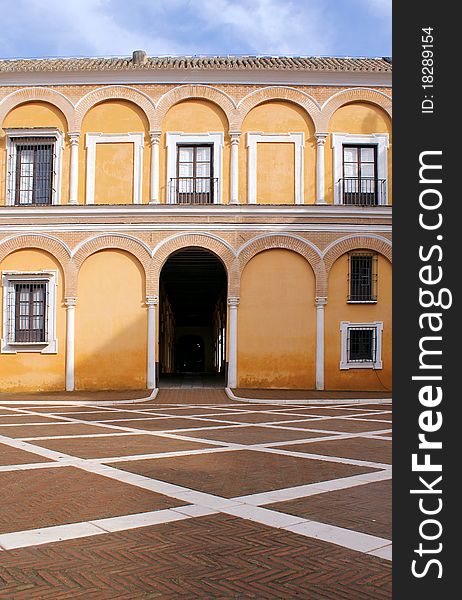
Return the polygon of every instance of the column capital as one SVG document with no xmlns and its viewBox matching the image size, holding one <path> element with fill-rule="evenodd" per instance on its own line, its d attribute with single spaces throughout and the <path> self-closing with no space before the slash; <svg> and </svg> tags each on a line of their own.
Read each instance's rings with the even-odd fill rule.
<svg viewBox="0 0 462 600">
<path fill-rule="evenodd" d="M 147 296 L 146 299 L 146 304 L 148 307 L 157 305 L 159 301 L 159 297 L 157 296 Z"/>
<path fill-rule="evenodd" d="M 327 139 L 328 133 L 321 133 L 321 132 L 315 134 L 316 142 L 318 146 L 324 146 L 325 143 Z"/>
<path fill-rule="evenodd" d="M 240 139 L 241 133 L 240 131 L 230 131 L 229 134 L 230 140 L 232 145 L 237 144 L 238 144 Z"/>
<path fill-rule="evenodd" d="M 80 134 L 80 132 L 68 132 L 68 136 L 71 146 L 77 146 L 79 142 Z"/>
<path fill-rule="evenodd" d="M 148 132 L 150 133 L 149 134 L 151 145 L 158 144 L 159 144 L 160 141 L 161 131 L 157 131 L 153 130 Z"/>
<path fill-rule="evenodd" d="M 229 306 L 233 308 L 233 307 L 237 308 L 238 304 L 239 306 L 240 298 L 238 297 L 228 297 L 227 302 Z"/>
<path fill-rule="evenodd" d="M 65 297 L 64 303 L 67 308 L 71 307 L 75 307 L 77 302 L 77 297 Z"/>
<path fill-rule="evenodd" d="M 327 303 L 327 297 L 316 297 L 315 299 L 315 303 L 317 307 L 321 307 L 320 306 L 324 307 Z"/>
</svg>

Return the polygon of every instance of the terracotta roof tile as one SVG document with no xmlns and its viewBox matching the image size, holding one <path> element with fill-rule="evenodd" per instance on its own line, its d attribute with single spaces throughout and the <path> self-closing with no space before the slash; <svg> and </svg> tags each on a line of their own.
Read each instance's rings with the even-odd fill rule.
<svg viewBox="0 0 462 600">
<path fill-rule="evenodd" d="M 221 69 L 226 70 L 249 69 L 275 69 L 305 71 L 345 71 L 392 72 L 391 58 L 319 57 L 259 56 L 167 56 L 147 57 L 141 62 L 134 61 L 132 57 L 88 58 L 51 58 L 29 59 L 0 59 L 0 72 L 23 72 L 27 71 L 36 72 L 61 71 L 127 70 L 196 69 Z"/>
</svg>

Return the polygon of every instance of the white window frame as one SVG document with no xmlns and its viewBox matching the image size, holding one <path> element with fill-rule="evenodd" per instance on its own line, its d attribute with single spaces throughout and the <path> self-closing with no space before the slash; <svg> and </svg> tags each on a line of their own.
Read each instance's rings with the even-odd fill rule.
<svg viewBox="0 0 462 600">
<path fill-rule="evenodd" d="M 16 172 L 17 148 L 19 144 L 16 140 L 18 138 L 37 138 L 37 144 L 40 144 L 40 138 L 55 138 L 54 149 L 54 156 L 55 162 L 53 171 L 52 192 L 52 205 L 56 205 L 61 203 L 62 168 L 62 156 L 64 145 L 64 135 L 62 131 L 57 128 L 50 128 L 39 127 L 35 128 L 5 128 L 6 140 L 7 161 L 6 186 L 6 205 L 15 207 L 14 180 Z M 24 203 L 20 206 L 36 206 Z"/>
<path fill-rule="evenodd" d="M 86 148 L 87 152 L 86 169 L 86 204 L 94 205 L 95 195 L 96 161 L 96 144 L 134 143 L 133 175 L 133 193 L 132 200 L 133 204 L 142 204 L 143 159 L 144 137 L 144 132 L 131 132 L 123 134 L 116 133 L 110 134 L 98 132 L 91 132 L 86 134 Z"/>
<path fill-rule="evenodd" d="M 295 195 L 294 200 L 295 204 L 304 204 L 304 132 L 277 133 L 247 132 L 248 164 L 248 204 L 257 204 L 257 169 L 258 165 L 257 152 L 257 143 L 293 143 L 295 147 L 294 160 L 294 185 Z"/>
<path fill-rule="evenodd" d="M 56 333 L 56 315 L 58 275 L 58 270 L 43 270 L 39 271 L 2 271 L 3 300 L 3 323 L 1 345 L 1 353 L 6 354 L 14 354 L 18 352 L 39 352 L 43 354 L 57 354 L 58 350 L 58 343 Z M 9 300 L 15 297 L 14 292 L 14 284 L 23 281 L 33 281 L 39 283 L 47 283 L 48 301 L 46 307 L 48 328 L 46 334 L 46 340 L 43 342 L 10 342 L 11 326 L 15 327 L 15 319 L 8 321 L 9 307 Z M 14 314 L 15 306 L 12 309 Z"/>
<path fill-rule="evenodd" d="M 384 205 L 388 204 L 388 158 L 389 136 L 387 133 L 367 134 L 362 135 L 345 133 L 332 133 L 334 193 L 334 204 L 339 205 L 343 204 L 339 179 L 343 178 L 343 146 L 351 144 L 354 145 L 368 145 L 377 147 L 377 179 L 381 179 L 385 180 L 383 197 L 379 196 L 379 205 Z"/>
<path fill-rule="evenodd" d="M 168 192 L 168 187 L 171 179 L 177 178 L 177 160 L 178 144 L 212 144 L 213 166 L 214 178 L 217 178 L 217 183 L 216 198 L 214 195 L 214 204 L 223 204 L 223 183 L 222 179 L 223 167 L 223 156 L 224 136 L 224 132 L 189 133 L 177 132 L 166 132 L 166 139 L 167 162 L 166 201 L 169 204 L 175 204 Z"/>
<path fill-rule="evenodd" d="M 341 341 L 340 368 L 342 370 L 353 369 L 373 369 L 375 370 L 382 369 L 382 344 L 383 322 L 379 321 L 373 322 L 365 322 L 361 323 L 346 321 L 340 321 Z M 376 343 L 376 354 L 375 361 L 357 362 L 348 362 L 348 330 L 351 328 L 356 328 L 360 327 L 368 329 L 375 329 Z"/>
</svg>

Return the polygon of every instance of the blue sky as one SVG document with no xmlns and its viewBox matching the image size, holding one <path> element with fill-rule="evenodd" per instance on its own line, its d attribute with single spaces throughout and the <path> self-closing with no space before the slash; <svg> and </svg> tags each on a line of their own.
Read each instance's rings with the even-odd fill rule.
<svg viewBox="0 0 462 600">
<path fill-rule="evenodd" d="M 0 58 L 55 56 L 129 56 L 134 49 L 145 49 L 149 55 L 184 54 L 268 54 L 362 56 L 391 56 L 391 0 L 0 0 L 2 19 L 2 35 L 0 39 Z"/>
</svg>

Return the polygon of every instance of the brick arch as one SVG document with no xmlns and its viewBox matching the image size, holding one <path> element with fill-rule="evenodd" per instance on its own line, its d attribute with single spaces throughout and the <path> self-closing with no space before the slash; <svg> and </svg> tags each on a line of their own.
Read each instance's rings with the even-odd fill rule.
<svg viewBox="0 0 462 600">
<path fill-rule="evenodd" d="M 382 255 L 390 262 L 392 262 L 392 248 L 391 241 L 380 236 L 372 235 L 363 235 L 361 236 L 349 236 L 335 241 L 326 248 L 323 255 L 326 272 L 327 277 L 332 267 L 336 260 L 349 251 L 363 249 L 372 250 Z M 327 279 L 325 292 L 327 297 Z"/>
<path fill-rule="evenodd" d="M 305 111 L 312 121 L 316 131 L 320 131 L 318 124 L 321 113 L 319 104 L 309 95 L 294 88 L 281 86 L 270 86 L 250 93 L 241 100 L 238 105 L 239 117 L 239 122 L 236 129 L 241 130 L 245 118 L 251 110 L 260 104 L 274 100 L 283 100 L 298 105 Z"/>
<path fill-rule="evenodd" d="M 355 88 L 341 91 L 329 98 L 324 104 L 321 109 L 320 130 L 327 132 L 331 118 L 338 109 L 346 104 L 354 102 L 363 102 L 375 105 L 384 110 L 391 120 L 392 114 L 392 98 L 381 92 L 367 88 Z"/>
<path fill-rule="evenodd" d="M 142 266 L 145 274 L 146 282 L 146 294 L 149 295 L 147 279 L 147 275 L 151 264 L 151 256 L 149 251 L 143 243 L 139 240 L 130 236 L 112 234 L 98 236 L 85 240 L 75 251 L 72 258 L 70 267 L 69 295 L 77 296 L 77 282 L 80 269 L 85 260 L 95 253 L 104 250 L 122 250 L 134 256 Z"/>
<path fill-rule="evenodd" d="M 200 99 L 209 101 L 221 108 L 227 118 L 230 130 L 236 130 L 237 114 L 236 107 L 232 99 L 224 92 L 212 86 L 202 85 L 182 85 L 174 88 L 165 93 L 158 101 L 156 105 L 156 121 L 153 129 L 160 131 L 162 130 L 162 121 L 169 110 L 175 105 L 185 100 L 196 99 Z"/>
<path fill-rule="evenodd" d="M 128 86 L 117 86 L 107 86 L 96 89 L 88 93 L 79 100 L 76 105 L 75 117 L 73 128 L 76 132 L 81 130 L 83 120 L 85 116 L 91 108 L 100 103 L 110 100 L 125 100 L 131 102 L 140 108 L 145 115 L 148 121 L 150 130 L 155 129 L 156 111 L 153 101 L 147 95 L 132 87 Z"/>
<path fill-rule="evenodd" d="M 173 236 L 160 243 L 153 252 L 153 256 L 152 267 L 149 276 L 149 280 L 152 286 L 154 296 L 159 293 L 159 284 L 161 271 L 163 266 L 173 252 L 190 247 L 202 248 L 211 252 L 221 260 L 226 271 L 228 280 L 228 289 L 230 296 L 235 289 L 235 282 L 233 276 L 235 270 L 233 267 L 235 259 L 235 255 L 232 249 L 225 241 L 218 237 L 210 234 L 192 233 L 186 233 Z"/>
<path fill-rule="evenodd" d="M 4 119 L 9 112 L 14 108 L 22 104 L 29 102 L 45 102 L 54 106 L 59 109 L 66 119 L 68 130 L 71 128 L 74 118 L 74 105 L 64 94 L 48 88 L 38 87 L 30 87 L 18 90 L 5 97 L 0 103 L 0 127 L 2 127 Z"/>
<path fill-rule="evenodd" d="M 67 294 L 69 279 L 70 251 L 67 246 L 62 242 L 56 238 L 49 236 L 37 234 L 31 234 L 29 235 L 19 235 L 0 240 L 0 264 L 10 254 L 16 251 L 32 249 L 43 250 L 52 256 L 60 265 L 63 271 L 64 279 L 64 293 Z"/>
<path fill-rule="evenodd" d="M 292 251 L 300 255 L 306 259 L 312 269 L 316 282 L 316 295 L 322 295 L 318 293 L 319 282 L 318 284 L 319 277 L 323 272 L 323 263 L 320 252 L 314 244 L 297 236 L 277 234 L 266 234 L 253 239 L 242 246 L 238 253 L 239 273 L 239 282 L 245 267 L 252 258 L 264 251 L 274 249 L 284 249 Z"/>
</svg>

